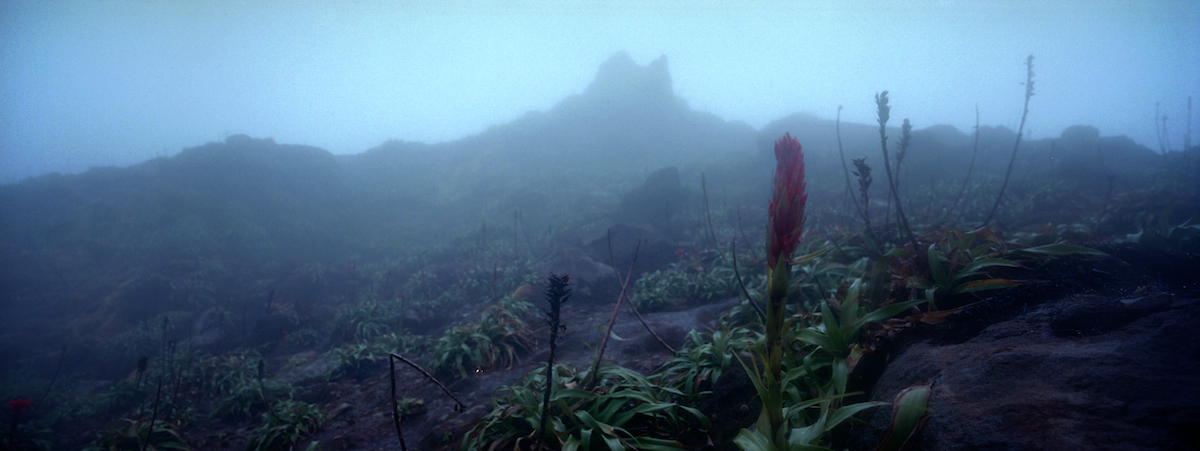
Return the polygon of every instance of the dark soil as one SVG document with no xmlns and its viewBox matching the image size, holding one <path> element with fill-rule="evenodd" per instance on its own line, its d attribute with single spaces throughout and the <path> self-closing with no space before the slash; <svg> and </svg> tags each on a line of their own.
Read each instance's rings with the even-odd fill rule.
<svg viewBox="0 0 1200 451">
<path fill-rule="evenodd" d="M 384 360 L 367 367 L 356 376 L 326 382 L 322 376 L 331 361 L 314 350 L 270 357 L 267 368 L 268 375 L 296 385 L 298 399 L 315 404 L 327 415 L 327 422 L 315 436 L 324 450 L 393 450 L 401 448 L 391 417 L 389 370 Z M 481 418 L 492 409 L 491 398 L 494 391 L 503 386 L 517 383 L 532 370 L 544 368 L 549 349 L 543 343 L 539 351 L 525 356 L 510 368 L 478 373 L 467 378 L 442 380 L 466 408 L 458 411 L 454 401 L 420 373 L 398 361 L 396 379 L 398 396 L 416 398 L 424 402 L 424 411 L 404 419 L 401 424 L 406 444 L 409 450 L 458 449 L 462 437 Z M 557 351 L 557 362 L 580 368 L 591 365 L 601 332 L 613 315 L 613 304 L 574 302 L 565 305 L 563 322 L 567 327 Z M 622 305 L 613 333 L 623 340 L 609 340 L 604 360 L 649 374 L 671 358 L 672 354 L 649 334 L 627 305 Z M 665 341 L 677 349 L 682 345 L 688 331 L 697 328 L 715 327 L 718 315 L 737 302 L 732 299 L 721 303 L 674 311 L 642 314 L 647 323 Z M 196 451 L 242 449 L 250 426 L 246 423 L 230 423 L 213 420 L 190 425 L 179 432 Z M 104 424 L 86 424 L 78 431 L 81 444 L 87 443 Z M 282 367 L 290 359 L 310 359 L 308 363 L 283 372 Z"/>
<path fill-rule="evenodd" d="M 914 346 L 948 346 L 961 344 L 988 333 L 989 328 L 1037 311 L 1047 302 L 1067 298 L 1088 300 L 1057 309 L 1048 322 L 1048 336 L 1078 338 L 1107 334 L 1120 329 L 1180 299 L 1200 299 L 1200 257 L 1175 251 L 1129 244 L 1099 246 L 1110 256 L 1073 256 L 1049 260 L 1032 277 L 1042 281 L 1002 291 L 962 311 L 943 324 L 907 329 L 864 359 L 856 373 L 864 398 L 890 396 L 873 392 L 892 360 Z M 387 362 L 379 362 L 354 376 L 326 382 L 321 375 L 330 362 L 314 350 L 270 357 L 267 374 L 297 386 L 297 398 L 318 405 L 328 420 L 314 437 L 325 450 L 392 450 L 401 448 L 390 415 L 390 386 Z M 458 449 L 465 433 L 490 410 L 492 393 L 502 386 L 519 382 L 530 371 L 544 367 L 548 350 L 542 342 L 537 350 L 510 367 L 443 382 L 466 406 L 456 410 L 456 403 L 415 370 L 398 363 L 396 380 L 399 396 L 423 400 L 425 410 L 405 418 L 401 424 L 408 450 Z M 563 324 L 568 325 L 558 349 L 558 362 L 582 368 L 591 364 L 602 330 L 613 314 L 612 302 L 569 302 L 564 308 Z M 614 332 L 624 340 L 610 340 L 604 360 L 649 374 L 673 356 L 650 335 L 626 305 L 621 307 Z M 689 330 L 715 327 L 718 315 L 736 303 L 734 298 L 714 305 L 644 314 L 647 324 L 673 347 L 680 348 Z M 250 424 L 213 421 L 191 423 L 179 432 L 196 451 L 243 449 Z M 753 392 L 737 380 L 738 371 L 733 371 L 705 402 L 704 411 L 727 414 L 718 422 L 744 422 L 758 411 Z M 69 442 L 84 446 L 104 424 L 78 423 Z M 849 441 L 866 450 L 878 441 L 878 429 Z M 294 358 L 309 358 L 309 363 L 283 372 L 284 363 Z M 1132 304 L 1118 302 L 1134 298 L 1152 301 Z M 886 425 L 885 409 L 877 409 L 883 417 L 872 420 Z M 879 391 L 899 389 L 888 384 Z"/>
</svg>

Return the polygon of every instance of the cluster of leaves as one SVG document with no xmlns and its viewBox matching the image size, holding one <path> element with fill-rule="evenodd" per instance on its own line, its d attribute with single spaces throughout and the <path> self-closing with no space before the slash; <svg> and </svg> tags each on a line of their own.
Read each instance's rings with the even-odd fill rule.
<svg viewBox="0 0 1200 451">
<path fill-rule="evenodd" d="M 989 229 L 984 228 L 972 232 L 964 233 L 958 230 L 946 231 L 941 238 L 929 244 L 924 256 L 915 256 L 900 248 L 895 249 L 886 256 L 892 257 L 893 274 L 903 278 L 910 288 L 921 290 L 931 310 L 937 310 L 941 307 L 949 307 L 947 300 L 958 295 L 1015 286 L 1025 282 L 1006 278 L 998 278 L 990 276 L 990 268 L 1021 268 L 1020 264 L 1000 256 L 1004 254 L 1006 244 Z"/>
<path fill-rule="evenodd" d="M 340 308 L 337 312 L 334 321 L 332 334 L 335 341 L 350 340 L 356 342 L 368 341 L 397 329 L 400 315 L 393 306 L 384 304 L 372 299 L 366 299 L 354 305 Z"/>
<path fill-rule="evenodd" d="M 154 422 L 152 431 L 150 418 L 135 419 L 125 418 L 112 423 L 100 432 L 98 438 L 84 451 L 138 451 L 150 449 L 157 450 L 166 450 L 189 451 L 191 448 L 184 444 L 177 431 L 178 424 L 161 420 Z"/>
<path fill-rule="evenodd" d="M 794 308 L 795 313 L 785 324 L 785 343 L 791 344 L 782 355 L 781 394 L 785 427 L 780 439 L 761 433 L 770 429 L 761 417 L 757 429 L 743 431 L 735 441 L 742 449 L 782 451 L 780 443 L 786 443 L 786 449 L 825 449 L 832 444 L 830 432 L 859 412 L 884 403 L 843 403 L 859 360 L 874 348 L 874 337 L 892 333 L 902 324 L 939 322 L 954 311 L 937 311 L 938 307 L 959 307 L 978 298 L 966 298 L 986 291 L 1007 288 L 1030 282 L 1012 277 L 1042 259 L 1073 254 L 1095 255 L 1101 252 L 1087 248 L 1059 243 L 1030 247 L 1002 240 L 991 230 L 984 228 L 969 232 L 954 230 L 925 236 L 918 240 L 916 249 L 909 245 L 894 248 L 869 266 L 860 259 L 849 265 L 833 265 L 818 257 L 820 251 L 793 260 L 802 271 L 788 285 L 803 288 L 815 278 L 818 286 L 841 280 L 827 297 L 823 288 L 814 313 Z M 919 384 L 898 395 L 893 427 L 883 449 L 898 449 L 914 428 L 918 427 L 929 392 L 928 384 Z M 746 366 L 761 396 L 773 396 L 764 386 L 767 374 L 756 364 Z M 867 278 L 842 277 L 839 273 L 853 267 Z M 841 254 L 852 259 L 855 252 L 839 248 Z M 765 355 L 765 343 L 758 341 L 759 355 Z M 918 310 L 924 303 L 929 307 L 923 311 Z M 893 318 L 908 313 L 904 319 Z"/>
<path fill-rule="evenodd" d="M 511 366 L 520 354 L 532 349 L 534 342 L 531 330 L 525 321 L 509 310 L 497 305 L 485 309 L 480 315 L 477 322 L 452 327 L 443 334 L 431 348 L 431 366 L 435 372 L 461 377 L 495 368 L 506 368 Z"/>
<path fill-rule="evenodd" d="M 76 405 L 75 414 L 82 417 L 102 416 L 113 417 L 124 415 L 143 401 L 146 396 L 147 390 L 146 386 L 138 387 L 134 379 L 123 379 L 115 383 L 102 393 Z"/>
<path fill-rule="evenodd" d="M 112 358 L 122 358 L 133 360 L 143 357 L 154 356 L 159 352 L 164 344 L 163 339 L 168 336 L 179 336 L 185 333 L 186 325 L 191 323 L 192 313 L 181 311 L 171 311 L 157 317 L 139 322 L 137 326 L 119 335 L 107 344 L 106 355 Z"/>
<path fill-rule="evenodd" d="M 1171 213 L 1167 211 L 1159 215 L 1155 225 L 1143 227 L 1138 233 L 1127 236 L 1130 240 L 1141 244 L 1178 249 L 1193 254 L 1200 254 L 1200 216 L 1194 216 L 1178 226 L 1170 227 L 1168 221 Z"/>
<path fill-rule="evenodd" d="M 468 270 L 456 280 L 453 292 L 458 292 L 471 297 L 493 300 L 498 299 L 506 293 L 524 284 L 536 283 L 538 278 L 533 259 L 523 258 L 514 259 L 497 256 L 491 265 L 480 264 Z"/>
<path fill-rule="evenodd" d="M 289 333 L 286 338 L 288 344 L 292 346 L 301 347 L 308 347 L 315 346 L 321 343 L 322 339 L 322 334 L 314 328 L 309 327 Z"/>
<path fill-rule="evenodd" d="M 537 270 L 538 262 L 532 257 L 516 256 L 512 247 L 504 243 L 493 242 L 489 244 L 460 242 L 452 244 L 430 246 L 426 252 L 404 266 L 412 266 L 399 291 L 414 302 L 438 305 L 444 302 L 470 300 L 493 301 L 522 284 L 533 283 L 538 279 Z M 462 261 L 463 254 L 473 256 L 469 261 Z M 455 264 L 436 264 L 432 262 L 454 262 Z"/>
<path fill-rule="evenodd" d="M 708 303 L 722 299 L 737 296 L 739 288 L 733 267 L 729 262 L 734 256 L 709 249 L 702 251 L 683 255 L 679 262 L 671 264 L 669 268 L 648 273 L 639 278 L 634 284 L 633 301 L 638 309 L 650 311 L 669 306 L 695 302 Z"/>
<path fill-rule="evenodd" d="M 332 334 L 334 342 L 364 342 L 402 327 L 405 312 L 410 310 L 425 314 L 445 313 L 445 309 L 468 305 L 490 305 L 519 287 L 536 281 L 536 262 L 530 258 L 515 258 L 511 255 L 505 255 L 505 246 L 499 244 L 470 250 L 463 249 L 464 244 L 457 246 L 433 246 L 429 253 L 402 260 L 388 260 L 375 264 L 365 264 L 355 269 L 351 288 L 353 303 L 340 307 L 335 318 Z M 460 255 L 498 255 L 463 262 Z M 432 261 L 450 261 L 458 264 L 433 264 Z"/>
<path fill-rule="evenodd" d="M 422 398 L 404 397 L 397 400 L 397 412 L 400 417 L 400 421 L 404 421 L 407 419 L 425 412 L 426 408 L 425 402 Z"/>
<path fill-rule="evenodd" d="M 856 365 L 868 348 L 863 344 L 868 325 L 891 317 L 924 302 L 919 300 L 876 306 L 863 297 L 864 283 L 860 278 L 842 285 L 837 298 L 822 301 L 819 313 L 804 314 L 785 324 L 785 343 L 791 343 L 791 351 L 782 353 L 781 398 L 777 404 L 783 406 L 784 431 L 788 450 L 829 450 L 831 432 L 859 412 L 884 404 L 876 402 L 863 402 L 843 405 L 842 400 L 848 395 L 847 386 Z M 734 441 L 744 450 L 782 451 L 764 431 L 770 430 L 765 415 L 760 418 L 757 428 L 743 430 Z M 764 399 L 773 395 L 765 389 L 766 374 L 757 365 L 743 362 L 757 390 Z M 763 339 L 755 343 L 761 356 L 767 345 Z"/>
<path fill-rule="evenodd" d="M 195 401 L 197 397 L 207 398 L 210 392 L 206 385 L 211 372 L 204 371 L 212 360 L 203 353 L 184 344 L 170 343 L 152 358 L 140 360 L 143 364 L 134 377 L 119 380 L 99 395 L 70 400 L 62 403 L 48 415 L 52 424 L 70 423 L 89 418 L 119 418 L 99 433 L 89 449 L 189 449 L 180 431 L 196 420 L 197 415 Z"/>
<path fill-rule="evenodd" d="M 629 449 L 662 450 L 695 449 L 675 439 L 683 435 L 698 434 L 700 429 L 708 426 L 708 421 L 698 410 L 674 402 L 684 393 L 655 383 L 649 378 L 629 369 L 608 365 L 601 367 L 602 379 L 595 389 L 589 391 L 578 387 L 585 386 L 588 375 L 563 365 L 555 365 L 553 383 L 554 390 L 550 399 L 550 412 L 543 412 L 541 398 L 547 383 L 544 370 L 531 371 L 519 385 L 502 387 L 493 398 L 493 409 L 462 441 L 462 450 L 493 449 L 533 449 L 544 418 L 549 421 L 544 446 L 551 449 L 578 450 L 609 450 L 616 451 Z"/>
<path fill-rule="evenodd" d="M 262 425 L 250 432 L 246 446 L 247 451 L 278 451 L 295 449 L 295 445 L 304 438 L 310 436 L 318 430 L 325 421 L 325 417 L 316 406 L 302 401 L 287 399 L 274 404 L 271 410 L 261 415 Z M 319 442 L 313 442 L 309 443 L 308 450 L 318 449 Z"/>
<path fill-rule="evenodd" d="M 1013 242 L 1004 241 L 989 228 L 981 228 L 973 231 L 949 230 L 927 241 L 922 239 L 924 255 L 912 251 L 910 247 L 894 249 L 885 255 L 889 260 L 892 277 L 897 286 L 914 289 L 928 302 L 930 311 L 959 307 L 974 299 L 966 299 L 963 295 L 1008 288 L 1033 282 L 1032 280 L 1013 278 L 1012 274 L 1030 269 L 1027 265 L 1041 259 L 1071 255 L 1104 255 L 1100 251 L 1080 246 L 1058 243 L 1029 247 Z"/>
<path fill-rule="evenodd" d="M 535 306 L 529 301 L 529 297 L 515 294 L 511 294 L 499 299 L 498 306 L 515 316 L 524 319 L 528 319 L 537 316 L 539 312 Z"/>
<path fill-rule="evenodd" d="M 702 333 L 696 330 L 690 331 L 684 347 L 669 361 L 655 373 L 657 380 L 666 385 L 676 387 L 685 394 L 691 396 L 699 395 L 712 387 L 735 362 L 736 356 L 753 348 L 754 343 L 762 338 L 760 334 L 746 327 L 737 326 L 731 327 L 728 317 L 723 317 L 720 322 L 722 328 L 708 333 Z"/>
<path fill-rule="evenodd" d="M 329 380 L 345 377 L 360 378 L 369 374 L 368 369 L 376 362 L 387 361 L 389 353 L 395 353 L 403 355 L 420 355 L 431 346 L 427 337 L 414 335 L 407 333 L 397 333 L 393 332 L 382 336 L 370 341 L 347 344 L 334 348 L 329 351 L 337 362 L 326 371 L 325 378 Z"/>
<path fill-rule="evenodd" d="M 296 390 L 289 385 L 273 379 L 260 377 L 259 370 L 262 360 L 256 352 L 245 352 L 238 354 L 213 358 L 211 363 L 213 368 L 209 390 L 216 396 L 214 408 L 210 417 L 235 421 L 242 421 L 253 418 L 257 415 L 268 410 L 270 400 L 289 399 Z"/>
<path fill-rule="evenodd" d="M 213 369 L 208 388 L 216 399 L 210 417 L 231 421 L 246 421 L 257 417 L 262 423 L 248 434 L 246 448 L 250 451 L 269 451 L 295 449 L 296 443 L 318 430 L 326 419 L 316 406 L 294 399 L 295 388 L 275 379 L 262 377 L 262 358 L 254 351 L 243 351 L 228 356 L 211 358 L 208 362 Z M 317 449 L 318 443 L 312 442 L 307 449 Z"/>
</svg>

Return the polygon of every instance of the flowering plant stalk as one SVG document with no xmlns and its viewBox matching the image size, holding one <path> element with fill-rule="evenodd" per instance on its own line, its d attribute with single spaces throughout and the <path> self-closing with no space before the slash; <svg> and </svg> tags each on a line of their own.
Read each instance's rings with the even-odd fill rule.
<svg viewBox="0 0 1200 451">
<path fill-rule="evenodd" d="M 826 251 L 821 250 L 793 258 L 803 231 L 806 200 L 803 157 L 800 144 L 788 133 L 775 144 L 777 163 L 768 212 L 767 243 L 768 257 L 767 306 L 764 318 L 764 340 L 757 347 L 758 360 L 752 363 L 742 362 L 762 402 L 762 409 L 754 429 L 743 429 L 733 441 L 742 449 L 749 451 L 829 451 L 822 443 L 831 431 L 861 411 L 886 404 L 878 402 L 863 402 L 841 405 L 847 395 L 847 383 L 856 363 L 865 351 L 858 342 L 869 324 L 889 318 L 926 301 L 922 299 L 892 304 L 876 309 L 868 302 L 862 302 L 864 283 L 861 279 L 849 284 L 836 315 L 828 300 L 822 304 L 820 313 L 805 315 L 812 323 L 793 333 L 787 309 L 791 280 L 791 267 L 817 258 Z M 925 390 L 896 402 L 905 408 L 906 420 L 895 424 L 890 434 L 898 438 L 879 450 L 894 451 L 903 447 L 922 420 L 929 391 Z M 793 360 L 793 345 L 803 346 L 806 355 L 803 364 Z M 814 372 L 814 368 L 830 368 L 829 376 Z M 862 165 L 862 174 L 867 176 L 864 186 L 869 183 L 868 168 Z M 881 107 L 882 121 L 886 121 L 886 109 Z M 788 389 L 794 383 L 802 386 Z M 811 394 L 818 396 L 803 400 Z"/>
<path fill-rule="evenodd" d="M 782 370 L 783 352 L 787 348 L 785 333 L 789 322 L 786 307 L 791 276 L 791 256 L 798 244 L 805 220 L 804 212 L 807 196 L 805 189 L 803 156 L 799 142 L 787 133 L 774 144 L 777 163 L 769 206 L 767 238 L 768 264 L 768 306 L 765 317 L 765 347 L 759 350 L 763 368 L 760 374 L 756 366 L 752 379 L 763 403 L 763 407 L 755 431 L 764 436 L 774 450 L 788 450 L 788 427 L 783 409 L 784 387 Z M 752 436 L 739 437 L 739 444 L 747 445 Z"/>
</svg>

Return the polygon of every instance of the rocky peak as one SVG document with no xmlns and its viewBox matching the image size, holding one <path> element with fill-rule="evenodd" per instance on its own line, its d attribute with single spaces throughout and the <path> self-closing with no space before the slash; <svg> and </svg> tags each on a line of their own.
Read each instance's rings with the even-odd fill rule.
<svg viewBox="0 0 1200 451">
<path fill-rule="evenodd" d="M 595 78 L 587 88 L 586 95 L 594 99 L 613 99 L 636 100 L 643 102 L 660 102 L 674 97 L 666 56 L 661 56 L 644 67 L 638 66 L 626 52 L 622 51 L 612 56 L 599 67 Z"/>
</svg>

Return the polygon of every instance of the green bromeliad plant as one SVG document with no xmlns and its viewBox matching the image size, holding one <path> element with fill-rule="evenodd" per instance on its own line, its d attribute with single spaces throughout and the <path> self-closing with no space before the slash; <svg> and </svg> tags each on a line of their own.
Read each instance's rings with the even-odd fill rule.
<svg viewBox="0 0 1200 451">
<path fill-rule="evenodd" d="M 639 310 L 649 311 L 686 303 L 708 303 L 738 295 L 739 291 L 733 267 L 730 263 L 735 256 L 731 253 L 726 253 L 713 249 L 706 249 L 694 252 L 684 252 L 680 250 L 680 261 L 673 263 L 667 268 L 648 273 L 637 279 L 634 285 L 632 301 Z M 747 283 L 749 289 L 757 288 L 753 280 Z"/>
<path fill-rule="evenodd" d="M 785 333 L 791 326 L 786 307 L 791 277 L 791 256 L 799 243 L 805 219 L 804 210 L 806 203 L 803 156 L 799 142 L 788 133 L 774 144 L 777 163 L 768 211 L 767 246 L 768 272 L 767 292 L 768 304 L 765 311 L 764 328 L 765 341 L 759 350 L 761 368 L 756 364 L 747 370 L 762 401 L 762 410 L 754 431 L 744 430 L 734 441 L 744 449 L 788 450 L 788 426 L 784 416 L 783 395 L 784 391 L 783 366 L 784 349 L 788 349 Z"/>
<path fill-rule="evenodd" d="M 997 234 L 987 227 L 968 232 L 949 230 L 924 248 L 915 252 L 909 247 L 897 248 L 884 255 L 891 260 L 892 272 L 903 284 L 927 300 L 931 311 L 952 309 L 968 303 L 960 297 L 969 294 L 1012 287 L 1032 282 L 1031 280 L 1016 279 L 1004 274 L 1029 269 L 1028 265 L 1042 259 L 1072 255 L 1104 255 L 1095 249 L 1062 243 L 1054 243 L 1031 247 L 1001 240 Z"/>
<path fill-rule="evenodd" d="M 481 314 L 478 322 L 453 327 L 445 332 L 433 345 L 430 350 L 432 366 L 436 372 L 461 377 L 495 368 L 505 368 L 514 364 L 519 356 L 533 348 L 534 342 L 531 328 L 518 316 L 499 305 L 486 308 Z"/>
<path fill-rule="evenodd" d="M 941 238 L 929 245 L 923 259 L 906 260 L 901 256 L 897 273 L 903 275 L 908 271 L 921 270 L 921 274 L 914 274 L 906 277 L 908 286 L 921 291 L 932 310 L 949 307 L 946 302 L 953 296 L 1020 285 L 1023 281 L 997 277 L 991 273 L 992 268 L 1021 268 L 1021 264 L 1002 257 L 1006 245 L 990 229 L 982 228 L 975 231 L 964 233 L 958 230 L 947 231 Z M 898 247 L 887 255 L 890 257 L 900 256 L 904 251 Z"/>
<path fill-rule="evenodd" d="M 926 301 L 916 300 L 892 304 L 875 309 L 863 296 L 865 285 L 861 278 L 847 284 L 835 311 L 829 299 L 820 304 L 820 313 L 807 316 L 808 324 L 796 332 L 795 336 L 798 341 L 815 347 L 804 362 L 806 367 L 813 368 L 814 360 L 829 368 L 831 385 L 822 388 L 821 394 L 825 396 L 844 396 L 850 375 L 858 361 L 866 351 L 861 343 L 864 331 L 869 324 L 887 319 Z"/>
<path fill-rule="evenodd" d="M 155 450 L 164 450 L 187 451 L 191 449 L 180 438 L 176 423 L 161 421 L 152 426 L 148 418 L 133 419 L 128 417 L 114 422 L 98 433 L 97 439 L 84 449 L 88 451 L 140 451 L 148 449 Z"/>
<path fill-rule="evenodd" d="M 332 349 L 327 353 L 334 358 L 335 363 L 328 368 L 324 375 L 327 381 L 345 377 L 354 377 L 358 378 L 369 375 L 374 363 L 379 363 L 378 369 L 382 370 L 382 362 L 387 360 L 389 353 L 398 353 L 406 355 L 418 355 L 424 352 L 429 346 L 431 341 L 428 337 L 411 334 L 407 332 L 392 332 L 370 341 L 347 344 Z"/>
<path fill-rule="evenodd" d="M 324 414 L 314 405 L 305 402 L 288 399 L 275 404 L 272 410 L 261 415 L 262 425 L 254 430 L 249 434 L 246 446 L 247 451 L 258 451 L 293 450 L 298 442 L 318 431 L 325 420 Z M 311 442 L 307 449 L 317 449 L 317 442 Z"/>
<path fill-rule="evenodd" d="M 764 406 L 754 428 L 741 431 L 734 441 L 741 449 L 763 451 L 826 450 L 830 431 L 863 410 L 883 405 L 877 401 L 843 405 L 842 401 L 847 395 L 847 385 L 856 363 L 865 351 L 861 343 L 868 324 L 892 317 L 925 301 L 917 300 L 876 307 L 866 300 L 864 282 L 859 278 L 839 289 L 840 299 L 823 299 L 819 305 L 820 312 L 792 317 L 787 306 L 792 283 L 792 266 L 815 261 L 823 250 L 793 260 L 805 222 L 804 211 L 806 199 L 802 156 L 799 143 L 787 133 L 775 145 L 777 164 L 769 207 L 767 307 L 765 311 L 763 340 L 757 343 L 757 360 L 744 365 Z M 923 412 L 927 391 L 925 397 L 916 396 L 905 400 L 905 412 Z M 906 438 L 913 429 L 896 431 Z"/>
<path fill-rule="evenodd" d="M 752 349 L 754 344 L 761 336 L 748 328 L 728 325 L 730 321 L 727 315 L 721 318 L 722 327 L 709 333 L 703 333 L 693 330 L 689 333 L 684 347 L 654 375 L 661 381 L 671 386 L 676 386 L 684 393 L 690 396 L 700 395 L 718 382 L 722 375 L 735 361 L 736 355 Z"/>
<path fill-rule="evenodd" d="M 462 443 L 462 450 L 533 450 L 544 418 L 548 421 L 543 449 L 620 451 L 630 449 L 661 451 L 698 448 L 681 443 L 678 437 L 689 434 L 699 435 L 699 428 L 709 426 L 707 419 L 696 409 L 678 404 L 674 400 L 684 395 L 679 391 L 656 384 L 649 378 L 629 369 L 608 365 L 603 366 L 602 379 L 593 390 L 582 389 L 588 379 L 587 372 L 556 364 L 553 374 L 553 386 L 557 387 L 550 397 L 549 412 L 543 412 L 543 387 L 547 385 L 545 369 L 532 370 L 520 384 L 499 389 L 493 399 L 493 410 L 467 434 Z"/>
</svg>

